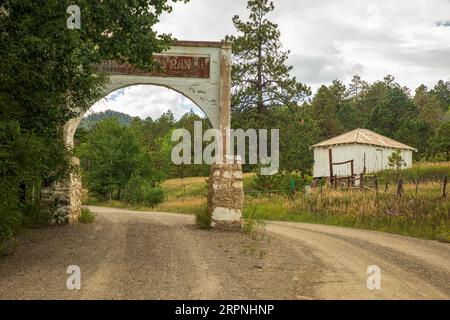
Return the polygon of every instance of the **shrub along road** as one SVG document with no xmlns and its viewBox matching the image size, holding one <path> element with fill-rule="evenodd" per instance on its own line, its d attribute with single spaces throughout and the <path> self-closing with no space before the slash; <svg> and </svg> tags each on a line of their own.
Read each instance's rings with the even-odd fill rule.
<svg viewBox="0 0 450 320">
<path fill-rule="evenodd" d="M 267 299 L 318 299 L 325 298 L 348 299 L 411 298 L 426 299 L 431 298 L 450 299 L 450 244 L 356 229 L 288 222 L 271 222 L 257 236 L 216 230 L 198 230 L 194 224 L 194 216 L 166 213 L 142 212 L 100 207 L 89 207 L 97 216 L 94 223 L 31 230 L 20 237 L 15 255 L 0 257 L 0 299 L 51 299 Z M 81 290 L 68 290 L 66 286 L 68 265 L 78 265 L 81 271 Z M 370 264 L 381 267 L 381 289 L 367 290 L 367 268 Z"/>
</svg>

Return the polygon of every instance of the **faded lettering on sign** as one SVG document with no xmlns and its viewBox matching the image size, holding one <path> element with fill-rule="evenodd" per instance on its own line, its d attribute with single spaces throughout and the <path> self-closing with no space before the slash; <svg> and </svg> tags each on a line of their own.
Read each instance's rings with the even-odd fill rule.
<svg viewBox="0 0 450 320">
<path fill-rule="evenodd" d="M 130 64 L 125 63 L 123 64 L 116 61 L 108 61 L 96 66 L 97 69 L 104 72 L 115 74 L 127 74 L 147 76 L 179 77 L 196 78 L 209 78 L 210 68 L 210 57 L 189 56 L 167 55 L 155 55 L 152 59 L 160 66 L 159 70 L 151 71 L 147 71 L 139 69 Z"/>
</svg>

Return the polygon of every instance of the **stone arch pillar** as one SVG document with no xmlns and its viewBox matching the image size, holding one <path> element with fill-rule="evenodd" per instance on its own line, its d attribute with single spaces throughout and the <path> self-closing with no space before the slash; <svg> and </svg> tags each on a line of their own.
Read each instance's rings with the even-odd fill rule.
<svg viewBox="0 0 450 320">
<path fill-rule="evenodd" d="M 177 41 L 166 51 L 160 54 L 155 54 L 154 59 L 163 66 L 162 71 L 148 72 L 137 69 L 133 65 L 121 64 L 111 61 L 96 66 L 99 70 L 110 74 L 110 80 L 105 91 L 105 96 L 111 92 L 124 87 L 140 84 L 148 84 L 164 86 L 183 94 L 197 104 L 209 119 L 213 128 L 221 130 L 224 147 L 224 158 L 226 158 L 230 129 L 231 56 L 231 44 L 224 42 Z M 212 164 L 208 201 L 209 211 L 215 223 L 219 225 L 224 224 L 240 225 L 243 197 L 242 182 L 237 184 L 237 180 L 242 179 L 241 163 L 227 164 Z M 62 223 L 76 221 L 81 209 L 81 184 L 79 176 L 72 175 L 53 188 L 55 193 L 64 199 L 58 202 L 62 204 L 61 208 L 57 208 L 57 222 Z M 75 132 L 85 112 L 80 111 L 79 116 L 67 122 L 64 128 L 64 138 L 67 145 L 72 146 Z M 233 203 L 223 200 L 229 198 L 240 200 Z M 232 180 L 227 178 L 229 172 L 232 172 Z M 224 173 L 216 175 L 219 171 Z M 222 187 L 213 189 L 218 185 Z"/>
</svg>

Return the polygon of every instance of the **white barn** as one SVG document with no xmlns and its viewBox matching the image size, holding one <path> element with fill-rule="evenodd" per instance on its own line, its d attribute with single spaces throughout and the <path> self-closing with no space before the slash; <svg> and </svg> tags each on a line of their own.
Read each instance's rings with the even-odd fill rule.
<svg viewBox="0 0 450 320">
<path fill-rule="evenodd" d="M 314 151 L 314 161 L 313 174 L 314 178 L 325 177 L 329 177 L 332 169 L 332 176 L 350 176 L 352 173 L 352 161 L 353 163 L 353 174 L 356 175 L 363 173 L 365 167 L 365 173 L 372 173 L 389 168 L 388 161 L 388 157 L 395 151 L 400 150 L 402 158 L 406 165 L 405 168 L 412 167 L 412 151 L 417 152 L 417 149 L 376 133 L 367 129 L 356 129 L 330 139 L 323 141 L 311 146 Z M 330 167 L 330 162 L 336 164 Z"/>
</svg>

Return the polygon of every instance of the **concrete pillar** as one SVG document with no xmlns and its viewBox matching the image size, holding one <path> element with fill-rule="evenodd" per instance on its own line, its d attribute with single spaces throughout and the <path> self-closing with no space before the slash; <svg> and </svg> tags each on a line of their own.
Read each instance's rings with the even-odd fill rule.
<svg viewBox="0 0 450 320">
<path fill-rule="evenodd" d="M 240 228 L 241 224 L 242 210 L 244 201 L 244 197 L 242 175 L 241 163 L 240 159 L 233 159 L 230 161 L 231 157 L 227 157 L 227 162 L 216 163 L 211 165 L 210 170 L 208 201 L 208 209 L 212 219 L 212 226 L 216 227 L 229 229 Z"/>
<path fill-rule="evenodd" d="M 212 221 L 212 226 L 222 228 L 230 229 L 241 228 L 241 221 L 244 198 L 241 162 L 240 158 L 230 155 L 232 150 L 228 150 L 230 146 L 230 107 L 231 85 L 231 44 L 225 43 L 221 46 L 220 63 L 220 128 L 223 144 L 223 156 L 210 166 L 210 171 L 208 202 L 208 208 Z"/>
<path fill-rule="evenodd" d="M 231 44 L 225 43 L 221 47 L 220 57 L 221 61 L 220 62 L 220 129 L 222 136 L 223 148 L 224 156 L 229 155 L 231 150 L 228 150 L 230 146 L 230 140 L 229 142 L 230 132 L 230 123 L 231 95 Z"/>
</svg>

